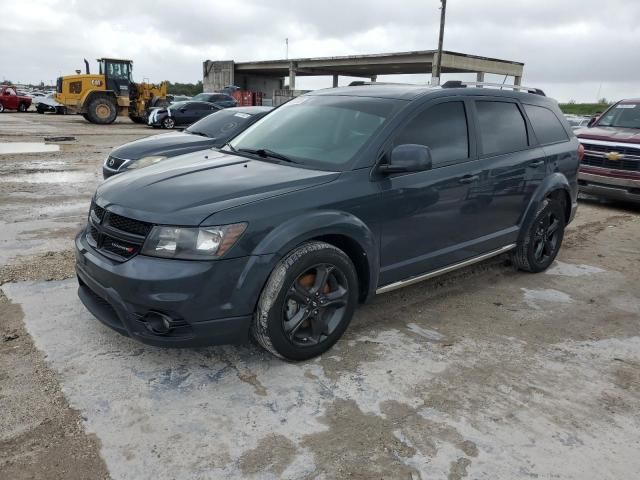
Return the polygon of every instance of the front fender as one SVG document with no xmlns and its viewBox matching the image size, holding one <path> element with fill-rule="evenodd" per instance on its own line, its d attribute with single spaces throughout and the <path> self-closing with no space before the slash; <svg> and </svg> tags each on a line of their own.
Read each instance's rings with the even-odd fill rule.
<svg viewBox="0 0 640 480">
<path fill-rule="evenodd" d="M 571 208 L 572 204 L 575 200 L 572 194 L 572 190 L 568 180 L 563 173 L 555 172 L 544 179 L 532 197 L 526 210 L 521 223 L 520 234 L 520 241 L 526 233 L 527 227 L 533 219 L 540 205 L 544 200 L 548 196 L 553 192 L 560 190 L 566 192 L 569 199 L 569 203 L 568 207 Z"/>
<path fill-rule="evenodd" d="M 374 294 L 378 282 L 379 268 L 379 251 L 375 235 L 365 223 L 357 217 L 349 213 L 341 211 L 313 211 L 301 216 L 288 220 L 271 231 L 259 243 L 252 254 L 257 255 L 269 255 L 274 254 L 278 261 L 297 246 L 307 241 L 331 235 L 345 237 L 357 244 L 365 256 L 369 274 L 367 298 Z"/>
</svg>

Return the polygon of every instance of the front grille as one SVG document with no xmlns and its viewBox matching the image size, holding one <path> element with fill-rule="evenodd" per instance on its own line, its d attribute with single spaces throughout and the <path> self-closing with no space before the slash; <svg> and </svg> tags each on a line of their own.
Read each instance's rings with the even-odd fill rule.
<svg viewBox="0 0 640 480">
<path fill-rule="evenodd" d="M 618 170 L 635 171 L 640 171 L 640 160 L 620 160 L 614 161 L 601 157 L 597 157 L 590 155 L 585 154 L 581 164 L 605 168 Z"/>
<path fill-rule="evenodd" d="M 153 225 L 149 223 L 128 218 L 109 211 L 92 202 L 90 211 L 88 228 L 86 234 L 87 242 L 99 252 L 106 256 L 115 260 L 125 261 L 139 253 L 145 240 Z"/>
<path fill-rule="evenodd" d="M 586 150 L 597 152 L 609 153 L 614 151 L 624 155 L 640 156 L 640 145 L 637 147 L 633 147 L 618 145 L 614 146 L 602 145 L 588 143 L 588 141 L 584 142 L 581 142 Z"/>
<path fill-rule="evenodd" d="M 151 224 L 127 218 L 110 212 L 107 221 L 108 225 L 119 230 L 129 233 L 142 236 L 146 236 L 152 228 Z"/>
</svg>

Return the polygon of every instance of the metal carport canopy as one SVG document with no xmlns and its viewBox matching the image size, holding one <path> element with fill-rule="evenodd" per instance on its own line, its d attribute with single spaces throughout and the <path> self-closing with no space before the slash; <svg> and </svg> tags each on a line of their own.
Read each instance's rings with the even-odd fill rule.
<svg viewBox="0 0 640 480">
<path fill-rule="evenodd" d="M 301 76 L 336 75 L 362 77 L 373 77 L 378 75 L 401 74 L 417 74 L 432 73 L 434 60 L 437 56 L 437 50 L 403 52 L 347 56 L 287 59 L 235 63 L 234 67 L 237 74 L 247 74 L 284 77 L 290 75 L 290 69 L 294 69 L 296 75 Z M 521 77 L 524 64 L 519 62 L 471 55 L 447 51 L 443 51 L 442 62 L 442 73 L 489 73 Z"/>
</svg>

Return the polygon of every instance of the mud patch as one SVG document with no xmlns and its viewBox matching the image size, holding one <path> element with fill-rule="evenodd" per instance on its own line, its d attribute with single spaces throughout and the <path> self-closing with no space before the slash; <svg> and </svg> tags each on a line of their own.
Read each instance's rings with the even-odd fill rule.
<svg viewBox="0 0 640 480">
<path fill-rule="evenodd" d="M 85 434 L 82 420 L 78 412 L 70 408 L 53 373 L 45 363 L 42 355 L 34 346 L 22 323 L 23 314 L 20 306 L 10 302 L 0 289 L 0 381 L 0 410 L 2 417 L 0 428 L 0 477 L 8 479 L 34 479 L 39 480 L 62 479 L 68 480 L 105 479 L 109 478 L 106 467 L 99 454 L 100 445 L 96 436 Z M 2 340 L 11 337 L 10 341 Z"/>
<path fill-rule="evenodd" d="M 239 459 L 240 468 L 245 475 L 258 475 L 262 476 L 266 473 L 274 474 L 278 479 L 296 456 L 296 445 L 289 439 L 282 435 L 274 434 L 260 440 L 256 448 L 245 452 Z"/>
<path fill-rule="evenodd" d="M 56 280 L 61 280 L 73 277 L 75 274 L 74 266 L 75 262 L 75 256 L 73 251 L 63 251 L 61 252 L 48 252 L 43 254 L 26 257 L 18 257 L 14 259 L 10 265 L 5 265 L 0 267 L 0 285 L 11 282 L 26 281 L 36 281 L 43 280 L 47 281 Z"/>
</svg>

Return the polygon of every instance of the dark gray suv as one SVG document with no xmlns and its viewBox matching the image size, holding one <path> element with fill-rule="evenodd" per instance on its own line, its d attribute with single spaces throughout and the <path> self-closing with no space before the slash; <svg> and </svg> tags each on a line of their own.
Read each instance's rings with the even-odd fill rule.
<svg viewBox="0 0 640 480">
<path fill-rule="evenodd" d="M 98 319 L 119 332 L 149 344 L 161 346 L 196 346 L 243 342 L 251 336 L 274 355 L 293 360 L 308 359 L 329 349 L 345 331 L 357 305 L 374 296 L 509 251 L 517 268 L 535 273 L 548 268 L 559 251 L 565 226 L 575 215 L 580 145 L 555 103 L 539 91 L 527 92 L 468 87 L 458 82 L 440 88 L 400 85 L 367 85 L 317 91 L 294 99 L 251 126 L 223 148 L 189 154 L 114 178 L 99 187 L 90 208 L 88 226 L 75 238 L 80 299 Z"/>
</svg>

